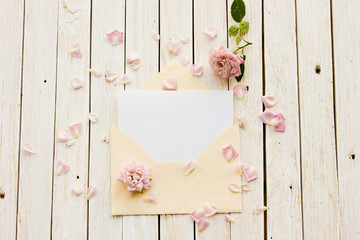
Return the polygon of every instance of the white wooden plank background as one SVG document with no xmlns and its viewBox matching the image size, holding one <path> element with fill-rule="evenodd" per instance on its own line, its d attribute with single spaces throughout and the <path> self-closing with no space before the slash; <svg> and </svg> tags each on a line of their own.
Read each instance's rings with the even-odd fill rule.
<svg viewBox="0 0 360 240">
<path fill-rule="evenodd" d="M 246 38 L 254 44 L 246 50 L 247 62 L 243 83 L 250 88 L 243 101 L 235 100 L 235 110 L 246 116 L 249 129 L 240 131 L 242 161 L 257 167 L 260 178 L 251 184 L 252 191 L 243 194 L 244 213 L 234 215 L 236 222 L 229 225 L 220 214 L 210 219 L 210 227 L 200 234 L 188 215 L 110 217 L 109 145 L 101 142 L 103 134 L 108 132 L 116 107 L 116 92 L 123 90 L 139 89 L 172 59 L 179 59 L 188 51 L 194 63 L 204 63 L 204 75 L 198 79 L 212 89 L 231 90 L 236 81 L 219 80 L 210 70 L 208 64 L 208 53 L 211 47 L 228 46 L 235 48 L 234 39 L 227 36 L 227 29 L 233 22 L 230 16 L 231 0 L 176 0 L 122 1 L 76 0 L 40 1 L 23 0 L 19 1 L 0 1 L 0 25 L 3 35 L 0 39 L 1 54 L 0 59 L 0 189 L 6 196 L 0 200 L 0 239 L 264 239 L 360 239 L 360 217 L 357 210 L 360 199 L 359 135 L 360 131 L 358 106 L 360 93 L 358 81 L 360 22 L 358 1 L 321 0 L 317 1 L 303 0 L 246 1 L 247 9 L 246 20 L 250 21 L 250 30 Z M 261 94 L 275 94 L 280 102 L 272 110 L 282 112 L 286 119 L 286 133 L 277 133 L 262 125 L 258 118 L 263 109 L 260 99 Z M 57 131 L 77 122 L 83 123 L 83 132 L 74 145 L 69 148 L 56 140 Z M 88 74 L 89 67 L 130 75 L 133 84 L 126 86 L 106 82 L 103 74 L 99 79 Z M 77 197 L 71 194 L 71 188 L 78 176 L 84 192 L 89 184 L 98 186 L 98 196 L 88 202 L 85 195 Z M 167 40 L 187 36 L 191 41 L 184 45 L 178 58 L 169 54 L 166 47 Z M 116 29 L 125 33 L 125 43 L 115 47 L 107 42 L 105 34 Z M 135 71 L 125 64 L 125 58 L 133 50 L 138 51 L 143 63 L 139 70 Z M 56 176 L 54 166 L 59 159 L 71 164 L 71 171 L 65 175 Z M 82 59 L 72 58 L 67 51 L 78 41 L 84 55 Z M 85 86 L 76 92 L 71 88 L 70 79 L 74 75 L 84 80 Z M 218 38 L 209 40 L 202 31 L 210 25 L 217 27 Z M 266 204 L 269 208 L 265 214 L 255 215 L 251 212 L 256 204 Z M 21 148 L 26 143 L 31 143 L 38 150 L 36 155 L 25 154 Z M 89 123 L 87 116 L 88 111 L 97 113 L 100 119 L 96 124 Z M 151 30 L 161 33 L 160 42 L 152 39 Z M 314 72 L 317 64 L 321 69 L 320 73 Z"/>
</svg>

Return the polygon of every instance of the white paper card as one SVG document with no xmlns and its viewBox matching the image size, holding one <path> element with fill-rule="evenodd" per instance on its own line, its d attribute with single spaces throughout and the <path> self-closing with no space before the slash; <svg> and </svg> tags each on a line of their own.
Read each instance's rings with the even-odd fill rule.
<svg viewBox="0 0 360 240">
<path fill-rule="evenodd" d="M 118 128 L 123 131 L 130 137 L 146 152 L 157 162 L 171 162 L 188 161 L 197 159 L 218 136 L 227 128 L 233 125 L 233 95 L 232 91 L 123 91 L 119 93 L 118 112 Z"/>
</svg>

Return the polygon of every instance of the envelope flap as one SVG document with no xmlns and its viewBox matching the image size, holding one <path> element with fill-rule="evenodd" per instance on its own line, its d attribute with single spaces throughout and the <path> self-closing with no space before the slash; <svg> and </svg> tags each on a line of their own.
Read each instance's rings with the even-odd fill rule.
<svg viewBox="0 0 360 240">
<path fill-rule="evenodd" d="M 192 76 L 191 72 L 185 68 L 182 64 L 174 60 L 168 64 L 150 81 L 146 84 L 142 90 L 163 90 L 163 81 L 168 78 L 176 78 L 177 80 L 178 90 L 210 90 L 199 81 L 199 80 Z"/>
</svg>

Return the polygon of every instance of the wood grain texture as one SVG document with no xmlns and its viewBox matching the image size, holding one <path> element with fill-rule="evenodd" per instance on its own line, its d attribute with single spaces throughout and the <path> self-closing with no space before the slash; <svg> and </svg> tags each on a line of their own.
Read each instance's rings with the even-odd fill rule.
<svg viewBox="0 0 360 240">
<path fill-rule="evenodd" d="M 360 191 L 359 187 L 360 179 L 360 147 L 359 143 L 360 135 L 360 123 L 359 125 L 360 112 L 358 111 L 360 99 L 360 84 L 358 78 L 360 71 L 359 67 L 360 61 L 360 54 L 358 50 L 360 46 L 359 40 L 360 34 L 360 23 L 359 19 L 360 1 L 346 1 L 332 0 L 333 30 L 333 37 L 335 77 L 335 86 L 337 148 L 339 186 L 339 196 L 341 223 L 341 239 L 360 239 L 360 216 L 357 211 L 360 200 Z"/>
<path fill-rule="evenodd" d="M 239 214 L 232 214 L 236 222 L 231 224 L 231 239 L 264 239 L 264 220 L 265 214 L 254 215 L 253 210 L 257 204 L 264 204 L 264 187 L 263 142 L 263 124 L 259 119 L 259 115 L 262 111 L 262 103 L 260 99 L 263 89 L 263 74 L 262 63 L 263 59 L 262 42 L 262 0 L 251 1 L 246 0 L 246 15 L 244 20 L 250 22 L 250 28 L 248 33 L 243 37 L 254 44 L 246 48 L 244 52 L 246 56 L 246 67 L 243 79 L 241 80 L 243 84 L 250 88 L 244 98 L 240 100 L 234 96 L 234 100 L 235 112 L 245 117 L 247 121 L 247 130 L 240 129 L 240 158 L 243 163 L 255 166 L 259 175 L 258 179 L 250 183 L 251 191 L 243 193 L 243 213 Z M 236 24 L 232 19 L 230 12 L 232 1 L 228 1 L 228 18 L 229 26 Z M 236 49 L 235 37 L 229 38 L 229 46 L 231 50 Z M 230 91 L 237 82 L 235 79 L 230 79 Z M 246 182 L 244 177 L 242 181 Z"/>
<path fill-rule="evenodd" d="M 55 164 L 60 160 L 67 162 L 71 167 L 71 171 L 64 175 L 54 177 L 53 190 L 53 212 L 52 239 L 87 239 L 87 213 L 88 209 L 87 205 L 86 194 L 77 197 L 70 192 L 77 179 L 85 192 L 88 184 L 88 164 L 89 126 L 88 122 L 89 102 L 89 88 L 90 86 L 88 68 L 89 70 L 90 44 L 90 1 L 84 0 L 73 1 L 67 0 L 59 0 L 58 35 L 58 57 L 57 80 L 56 120 L 55 129 L 57 134 L 60 129 L 66 130 L 68 126 L 79 122 L 82 123 L 82 133 L 73 146 L 68 147 L 63 143 L 55 141 Z M 68 52 L 75 43 L 79 43 L 83 56 L 82 58 L 73 58 Z M 75 91 L 70 84 L 70 78 L 74 76 L 80 78 L 85 84 L 83 88 Z"/>
<path fill-rule="evenodd" d="M 18 182 L 18 163 L 20 120 L 21 78 L 22 70 L 23 20 L 24 5 L 22 0 L 10 1 L 2 0 L 0 3 L 0 31 L 4 34 L 0 39 L 0 70 L 0 98 L 0 178 L 0 192 L 3 192 L 4 197 L 0 199 L 0 239 L 15 239 L 16 233 L 17 196 Z"/>
<path fill-rule="evenodd" d="M 330 2 L 326 0 L 312 1 L 307 0 L 303 1 L 297 1 L 297 19 L 299 91 L 301 142 L 301 152 L 303 211 L 304 239 L 339 239 L 339 219 L 337 169 L 336 160 L 335 131 L 333 97 L 333 88 L 331 30 Z"/>
<path fill-rule="evenodd" d="M 104 1 L 98 0 L 92 0 L 92 7 L 91 68 L 102 70 L 102 75 L 99 79 L 93 75 L 91 77 L 91 112 L 96 113 L 99 118 L 99 122 L 90 124 L 90 150 L 89 185 L 96 185 L 98 189 L 98 195 L 89 201 L 89 239 L 122 239 L 123 232 L 122 217 L 113 217 L 111 214 L 110 181 L 110 144 L 102 142 L 103 135 L 109 132 L 112 122 L 117 110 L 117 95 L 118 91 L 123 90 L 123 85 L 119 85 L 114 82 L 110 83 L 105 81 L 105 72 L 117 72 L 122 76 L 124 72 L 124 44 L 113 46 L 108 42 L 106 34 L 116 30 L 123 32 L 125 29 L 125 0 Z"/>
<path fill-rule="evenodd" d="M 268 209 L 267 214 L 267 239 L 288 239 L 289 235 L 295 239 L 302 239 L 301 189 L 300 172 L 300 158 L 299 129 L 297 64 L 295 2 L 293 1 L 278 0 L 274 1 L 264 1 L 264 40 L 265 48 L 264 53 L 265 63 L 265 94 L 274 94 L 278 100 L 278 104 L 270 110 L 277 113 L 281 112 L 286 119 L 286 133 L 275 132 L 266 125 L 266 181 L 267 205 Z"/>
<path fill-rule="evenodd" d="M 18 217 L 18 239 L 39 239 L 45 237 L 50 239 L 51 221 L 52 191 L 52 183 L 54 126 L 56 74 L 57 12 L 57 2 L 42 1 L 30 1 L 26 3 L 25 8 L 26 23 L 24 30 L 23 82 L 22 114 L 21 127 L 21 140 L 19 184 Z M 22 151 L 22 147 L 27 143 L 33 144 L 37 154 L 30 154 Z"/>
<path fill-rule="evenodd" d="M 192 32 L 193 28 L 192 13 L 192 0 L 175 0 L 171 1 L 165 0 L 160 0 L 160 33 L 161 37 L 160 42 L 160 68 L 162 68 L 169 62 L 174 59 L 180 60 L 182 55 L 188 52 L 190 56 L 193 56 L 192 45 L 193 37 Z M 160 217 L 160 239 L 194 239 L 194 226 L 193 222 L 188 215 L 169 215 Z M 180 53 L 179 56 L 175 56 L 169 53 L 166 44 L 169 39 L 177 39 L 182 36 L 188 37 L 190 40 L 188 44 L 184 44 Z"/>
<path fill-rule="evenodd" d="M 137 70 L 133 70 L 130 65 L 126 65 L 126 74 L 128 75 L 132 82 L 131 84 L 126 86 L 126 90 L 139 90 L 158 72 L 159 66 L 159 41 L 153 39 L 151 31 L 159 32 L 159 1 L 157 0 L 137 1 L 131 0 L 126 3 L 126 55 L 136 52 L 138 53 L 142 63 L 141 67 Z M 134 239 L 158 239 L 158 218 L 157 214 L 152 216 L 123 216 L 123 239 L 133 240 Z"/>
</svg>

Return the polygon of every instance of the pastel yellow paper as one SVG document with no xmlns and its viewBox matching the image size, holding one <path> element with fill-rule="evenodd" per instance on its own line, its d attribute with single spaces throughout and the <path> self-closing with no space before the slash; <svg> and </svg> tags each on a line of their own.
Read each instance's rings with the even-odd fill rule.
<svg viewBox="0 0 360 240">
<path fill-rule="evenodd" d="M 207 202 L 217 207 L 219 213 L 234 212 L 242 212 L 242 197 L 241 193 L 233 193 L 228 189 L 228 185 L 234 182 L 241 185 L 241 179 L 236 170 L 236 165 L 239 161 L 238 158 L 231 162 L 226 162 L 222 153 L 222 148 L 231 143 L 239 152 L 239 127 L 236 123 L 228 128 L 203 152 L 199 158 L 194 161 L 195 165 L 195 170 L 186 177 L 184 171 L 185 162 L 156 162 L 128 136 L 122 131 L 117 128 L 117 119 L 115 119 L 111 129 L 111 187 L 112 215 L 133 215 L 156 214 L 188 214 L 201 207 Z M 132 197 L 127 190 L 124 184 L 116 180 L 123 166 L 128 162 L 134 160 L 139 163 L 145 163 L 146 166 L 151 167 L 152 185 L 150 189 L 146 190 L 142 193 L 135 193 Z M 209 90 L 196 79 L 193 77 L 189 71 L 179 63 L 174 61 L 170 63 L 144 87 L 144 90 L 158 90 L 162 89 L 162 81 L 168 77 L 175 77 L 178 81 L 178 90 Z M 157 199 L 157 204 L 153 205 L 145 202 L 143 198 L 152 192 L 156 193 Z"/>
</svg>

